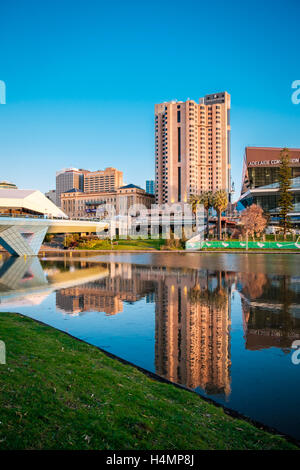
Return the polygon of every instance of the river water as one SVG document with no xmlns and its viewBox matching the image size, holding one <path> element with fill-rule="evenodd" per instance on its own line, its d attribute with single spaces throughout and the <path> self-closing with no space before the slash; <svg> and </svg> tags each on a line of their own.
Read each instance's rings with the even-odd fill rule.
<svg viewBox="0 0 300 470">
<path fill-rule="evenodd" d="M 300 439 L 300 362 L 300 350 L 295 349 L 300 338 L 300 256 L 292 254 L 229 254 L 213 253 L 201 254 L 183 253 L 111 254 L 87 257 L 84 253 L 78 258 L 71 258 L 66 254 L 58 258 L 3 259 L 0 263 L 0 311 L 18 312 L 62 330 L 172 381 L 186 386 L 252 418 Z"/>
</svg>

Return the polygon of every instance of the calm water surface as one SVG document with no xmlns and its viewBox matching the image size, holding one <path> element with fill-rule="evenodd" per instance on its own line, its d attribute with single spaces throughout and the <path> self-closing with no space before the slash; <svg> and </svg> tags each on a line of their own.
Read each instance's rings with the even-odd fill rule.
<svg viewBox="0 0 300 470">
<path fill-rule="evenodd" d="M 279 255 L 241 254 L 120 254 L 116 254 L 70 259 L 67 254 L 58 259 L 9 259 L 0 261 L 0 311 L 18 312 L 48 324 L 104 349 L 175 382 L 182 384 L 231 408 L 300 439 L 300 365 L 293 365 L 291 344 L 300 338 L 300 256 L 288 254 Z"/>
</svg>

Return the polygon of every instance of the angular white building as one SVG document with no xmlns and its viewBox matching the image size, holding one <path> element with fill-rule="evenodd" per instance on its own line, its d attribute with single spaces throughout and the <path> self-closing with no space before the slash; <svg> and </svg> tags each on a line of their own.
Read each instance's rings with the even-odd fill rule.
<svg viewBox="0 0 300 470">
<path fill-rule="evenodd" d="M 48 229 L 49 225 L 45 219 L 54 218 L 67 219 L 66 214 L 61 210 L 43 194 L 39 191 L 35 190 L 7 189 L 0 189 L 0 243 L 10 254 L 20 256 L 25 255 L 37 255 L 42 242 Z"/>
<path fill-rule="evenodd" d="M 68 219 L 67 215 L 39 191 L 31 190 L 6 189 L 0 191 L 0 243 L 12 256 L 34 256 L 38 254 L 41 245 L 47 232 L 50 233 L 97 233 L 102 231 L 108 227 L 106 222 L 78 220 L 74 220 Z"/>
<path fill-rule="evenodd" d="M 37 190 L 7 189 L 0 189 L 0 215 L 11 216 L 18 216 L 18 215 L 35 217 L 43 215 L 52 218 L 68 218 L 66 214 L 60 209 L 42 193 Z"/>
</svg>

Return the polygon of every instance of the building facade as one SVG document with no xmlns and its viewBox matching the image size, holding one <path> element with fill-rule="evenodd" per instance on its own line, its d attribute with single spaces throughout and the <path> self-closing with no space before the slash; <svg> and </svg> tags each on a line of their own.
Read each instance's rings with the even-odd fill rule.
<svg viewBox="0 0 300 470">
<path fill-rule="evenodd" d="M 146 180 L 146 192 L 150 194 L 155 195 L 155 181 L 153 180 Z"/>
<path fill-rule="evenodd" d="M 109 167 L 103 170 L 88 172 L 84 174 L 84 192 L 89 193 L 99 192 L 114 191 L 123 185 L 123 172 L 111 167 Z"/>
<path fill-rule="evenodd" d="M 61 194 L 73 189 L 77 189 L 83 192 L 89 193 L 114 191 L 123 185 L 123 172 L 111 167 L 109 167 L 104 170 L 92 171 L 81 169 L 72 168 L 64 169 L 56 173 L 56 202 L 59 207 L 61 206 Z"/>
<path fill-rule="evenodd" d="M 214 191 L 224 188 L 230 195 L 231 187 L 230 154 L 230 95 L 226 92 L 208 95 L 199 99 L 199 104 L 192 100 L 161 103 L 155 105 L 155 176 L 156 202 L 160 204 L 179 202 L 187 202 L 190 196 L 207 190 Z"/>
<path fill-rule="evenodd" d="M 61 194 L 72 189 L 78 189 L 83 191 L 84 187 L 84 174 L 85 170 L 81 170 L 74 168 L 67 168 L 62 170 L 61 170 L 56 173 L 56 203 L 58 207 L 61 207 Z"/>
<path fill-rule="evenodd" d="M 116 215 L 122 214 L 126 214 L 130 207 L 136 204 L 141 204 L 149 210 L 154 202 L 154 196 L 145 192 L 145 190 L 132 184 L 130 184 L 113 191 L 108 191 L 89 193 L 82 192 L 79 190 L 71 190 L 62 194 L 61 196 L 62 208 L 68 216 L 77 218 L 82 217 L 88 217 L 92 218 L 97 216 L 97 210 L 102 208 L 100 206 L 110 205 L 114 208 Z"/>
<path fill-rule="evenodd" d="M 246 147 L 244 157 L 243 178 L 240 201 L 245 208 L 254 203 L 262 207 L 263 210 L 271 214 L 275 221 L 279 211 L 279 176 L 280 156 L 281 148 L 253 147 Z M 291 191 L 293 195 L 294 211 L 290 214 L 293 222 L 300 222 L 300 149 L 293 149 L 289 149 L 291 170 L 292 174 L 292 186 Z"/>
<path fill-rule="evenodd" d="M 55 204 L 56 204 L 57 201 L 56 196 L 56 190 L 49 190 L 49 191 L 45 193 L 45 195 L 49 200 Z"/>
<path fill-rule="evenodd" d="M 61 210 L 41 192 L 37 190 L 26 190 L 9 188 L 11 189 L 0 189 L 0 214 L 15 217 L 20 216 L 34 217 L 67 218 L 66 214 Z"/>
</svg>

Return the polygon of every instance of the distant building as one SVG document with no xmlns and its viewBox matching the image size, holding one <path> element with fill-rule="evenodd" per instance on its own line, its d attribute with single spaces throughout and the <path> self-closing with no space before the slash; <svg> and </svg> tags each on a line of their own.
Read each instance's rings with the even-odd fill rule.
<svg viewBox="0 0 300 470">
<path fill-rule="evenodd" d="M 73 189 L 62 194 L 61 197 L 62 208 L 69 217 L 96 217 L 97 209 L 106 204 L 109 204 L 114 207 L 117 216 L 118 214 L 126 212 L 133 204 L 141 204 L 150 209 L 152 204 L 154 204 L 154 196 L 146 193 L 144 189 L 130 183 L 129 185 L 123 186 L 113 191 L 108 191 L 89 193 L 82 192 L 77 189 Z"/>
<path fill-rule="evenodd" d="M 254 203 L 262 207 L 263 210 L 269 213 L 276 218 L 279 212 L 279 176 L 280 156 L 281 148 L 255 147 L 246 147 L 245 151 L 243 171 L 243 180 L 240 201 L 245 208 Z M 300 149 L 289 149 L 292 177 L 292 189 L 294 208 L 291 217 L 293 222 L 300 222 Z"/>
<path fill-rule="evenodd" d="M 104 170 L 100 170 L 91 172 L 86 172 L 84 175 L 84 184 L 83 189 L 85 193 L 87 193 L 113 191 L 122 186 L 123 186 L 123 172 L 111 167 L 109 167 Z"/>
<path fill-rule="evenodd" d="M 67 168 L 62 170 L 61 170 L 56 173 L 56 203 L 58 207 L 61 207 L 61 194 L 74 188 L 79 189 L 83 191 L 84 183 L 84 174 L 87 170 L 81 170 L 74 168 Z"/>
<path fill-rule="evenodd" d="M 16 185 L 13 183 L 6 181 L 0 181 L 0 189 L 18 189 Z"/>
<path fill-rule="evenodd" d="M 155 180 L 156 200 L 157 204 L 183 202 L 187 202 L 190 196 L 208 190 L 213 191 L 224 189 L 231 194 L 230 137 L 230 95 L 225 91 L 200 98 L 199 104 L 192 100 L 167 102 L 155 104 Z"/>
<path fill-rule="evenodd" d="M 2 215 L 13 216 L 23 215 L 28 216 L 38 216 L 45 215 L 49 217 L 67 218 L 66 214 L 61 210 L 42 193 L 36 190 L 6 189 L 0 189 L 0 212 Z"/>
<path fill-rule="evenodd" d="M 155 195 L 155 181 L 153 180 L 146 180 L 146 192 L 149 194 Z"/>
<path fill-rule="evenodd" d="M 45 196 L 51 201 L 55 204 L 56 204 L 56 190 L 49 190 L 46 194 L 45 192 Z"/>
</svg>

